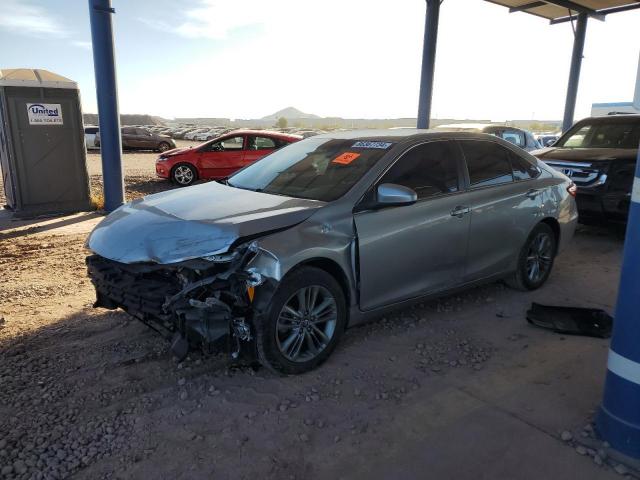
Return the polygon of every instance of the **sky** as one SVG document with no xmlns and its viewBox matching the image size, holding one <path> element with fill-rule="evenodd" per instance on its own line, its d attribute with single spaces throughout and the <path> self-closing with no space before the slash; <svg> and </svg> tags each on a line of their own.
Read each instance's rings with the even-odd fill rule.
<svg viewBox="0 0 640 480">
<path fill-rule="evenodd" d="M 285 0 L 112 0 L 120 112 L 141 113 L 170 117 L 259 118 L 289 106 L 321 116 L 338 116 L 346 118 L 387 118 L 416 117 L 426 2 L 421 0 L 324 0 L 320 2 Z M 546 20 L 522 13 L 508 14 L 508 9 L 480 0 L 443 0 L 436 63 L 432 117 L 502 121 L 516 119 L 562 119 L 573 39 L 571 23 L 551 25 Z M 75 80 L 80 86 L 84 113 L 97 113 L 87 0 L 2 0 L 0 19 L 0 68 L 44 68 Z M 640 49 L 640 9 L 589 22 L 575 118 L 588 116 L 593 102 L 632 101 Z"/>
</svg>

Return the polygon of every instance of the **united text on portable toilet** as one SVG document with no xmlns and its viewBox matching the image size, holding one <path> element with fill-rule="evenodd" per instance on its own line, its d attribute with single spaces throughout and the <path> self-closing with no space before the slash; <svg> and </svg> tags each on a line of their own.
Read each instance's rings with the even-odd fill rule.
<svg viewBox="0 0 640 480">
<path fill-rule="evenodd" d="M 91 206 L 79 89 L 76 82 L 51 72 L 39 69 L 1 69 L 0 74 L 0 162 L 6 199 L 6 207 L 14 211 L 17 216 L 28 216 L 89 210 Z"/>
</svg>

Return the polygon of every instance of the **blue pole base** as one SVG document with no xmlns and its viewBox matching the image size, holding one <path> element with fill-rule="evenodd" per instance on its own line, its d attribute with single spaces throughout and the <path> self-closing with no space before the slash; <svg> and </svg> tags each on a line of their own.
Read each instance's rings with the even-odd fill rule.
<svg viewBox="0 0 640 480">
<path fill-rule="evenodd" d="M 609 371 L 607 373 L 604 398 L 596 419 L 596 432 L 615 449 L 624 454 L 634 458 L 640 458 L 640 406 L 637 401 L 640 397 L 640 385 L 624 379 Z"/>
</svg>

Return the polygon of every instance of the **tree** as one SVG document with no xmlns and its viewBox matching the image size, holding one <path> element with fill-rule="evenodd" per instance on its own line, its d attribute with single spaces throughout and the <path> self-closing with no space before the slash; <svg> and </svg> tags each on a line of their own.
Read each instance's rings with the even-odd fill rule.
<svg viewBox="0 0 640 480">
<path fill-rule="evenodd" d="M 284 117 L 280 117 L 277 121 L 276 126 L 279 128 L 286 128 L 288 124 L 288 122 L 286 118 Z"/>
</svg>

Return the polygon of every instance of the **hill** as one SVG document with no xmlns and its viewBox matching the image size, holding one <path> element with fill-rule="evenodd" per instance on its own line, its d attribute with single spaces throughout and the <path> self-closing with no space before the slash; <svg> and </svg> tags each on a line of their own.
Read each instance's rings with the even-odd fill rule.
<svg viewBox="0 0 640 480">
<path fill-rule="evenodd" d="M 264 117 L 260 120 L 267 121 L 275 121 L 280 118 L 286 118 L 287 120 L 306 119 L 316 119 L 321 118 L 316 115 L 304 113 L 297 109 L 293 107 L 287 107 L 272 114 Z"/>
</svg>

